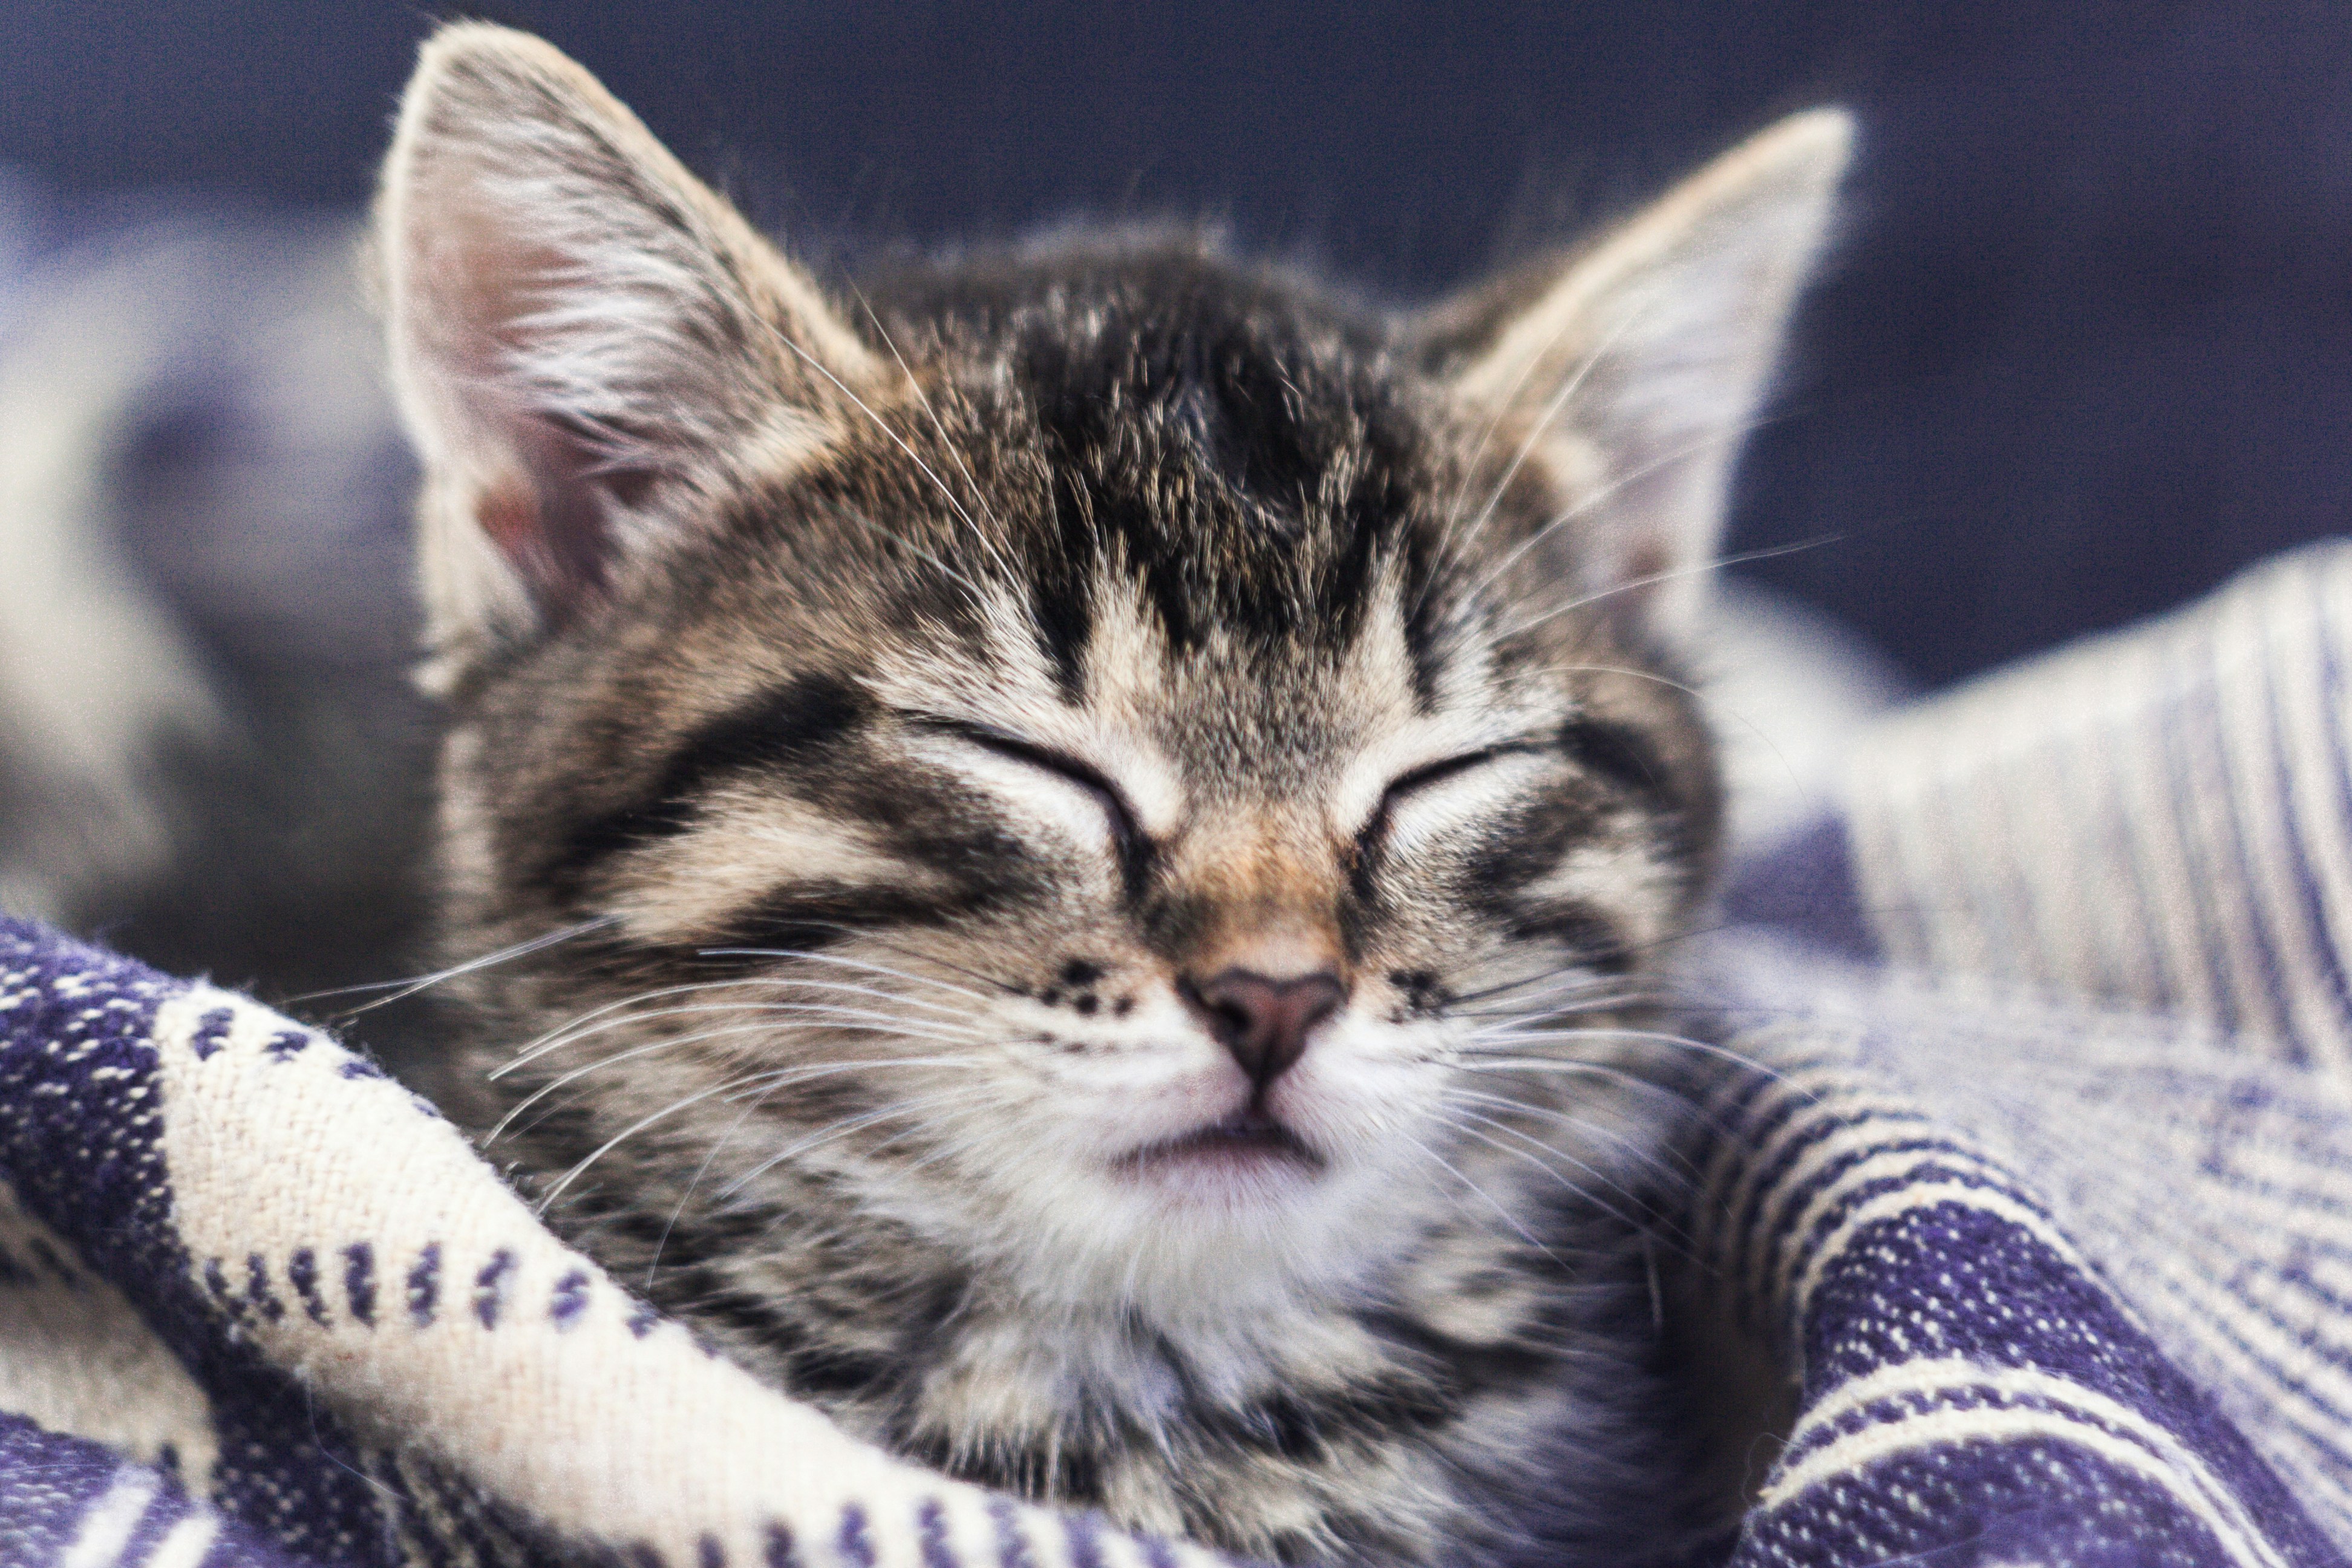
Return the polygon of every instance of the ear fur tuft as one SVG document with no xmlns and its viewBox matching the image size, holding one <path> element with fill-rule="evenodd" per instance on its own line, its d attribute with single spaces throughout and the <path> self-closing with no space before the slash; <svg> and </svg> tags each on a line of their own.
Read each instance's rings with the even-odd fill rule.
<svg viewBox="0 0 2352 1568">
<path fill-rule="evenodd" d="M 1462 397 L 1516 428 L 1558 479 L 1576 525 L 1553 531 L 1566 546 L 1575 592 L 1601 598 L 1669 638 L 1685 635 L 1704 601 L 1706 572 L 1719 543 L 1729 470 L 1769 388 L 1798 292 L 1828 241 L 1837 189 L 1848 162 L 1853 124 L 1843 110 L 1822 109 L 1790 117 L 1736 148 L 1562 266 L 1498 322 L 1493 307 L 1456 306 L 1432 318 L 1433 333 L 1458 331 L 1466 318 L 1481 321 L 1480 347 L 1454 378 Z"/>
<path fill-rule="evenodd" d="M 423 551 L 435 643 L 450 655 L 552 624 L 594 596 L 631 552 L 667 525 L 681 499 L 730 472 L 787 465 L 816 447 L 850 393 L 875 381 L 877 366 L 814 285 L 687 170 L 587 72 L 541 39 L 486 24 L 458 23 L 430 37 L 405 93 L 377 203 L 376 246 L 398 401 L 426 472 Z"/>
</svg>

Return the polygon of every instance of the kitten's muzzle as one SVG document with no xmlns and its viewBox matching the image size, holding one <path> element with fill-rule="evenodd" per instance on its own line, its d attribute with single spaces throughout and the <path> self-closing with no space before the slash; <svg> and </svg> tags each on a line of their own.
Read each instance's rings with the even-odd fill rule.
<svg viewBox="0 0 2352 1568">
<path fill-rule="evenodd" d="M 1304 1055 L 1312 1031 L 1341 1009 L 1347 999 L 1346 988 L 1335 973 L 1321 971 L 1281 980 L 1234 966 L 1200 982 L 1181 982 L 1179 990 L 1214 1038 L 1229 1052 L 1260 1094 Z"/>
</svg>

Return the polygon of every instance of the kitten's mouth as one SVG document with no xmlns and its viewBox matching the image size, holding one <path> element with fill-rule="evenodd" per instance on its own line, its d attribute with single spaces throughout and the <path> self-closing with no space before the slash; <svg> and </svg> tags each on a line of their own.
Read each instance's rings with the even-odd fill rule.
<svg viewBox="0 0 2352 1568">
<path fill-rule="evenodd" d="M 1286 1126 L 1265 1111 L 1251 1108 L 1196 1131 L 1126 1153 L 1117 1162 L 1123 1172 L 1139 1174 L 1189 1168 L 1241 1172 L 1286 1167 L 1303 1174 L 1321 1171 L 1326 1160 Z"/>
</svg>

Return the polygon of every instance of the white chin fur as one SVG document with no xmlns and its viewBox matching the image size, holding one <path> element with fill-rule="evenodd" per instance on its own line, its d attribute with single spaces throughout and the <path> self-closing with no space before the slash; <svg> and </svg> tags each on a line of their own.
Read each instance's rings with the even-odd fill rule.
<svg viewBox="0 0 2352 1568">
<path fill-rule="evenodd" d="M 1320 1159 L 1314 1164 L 1271 1156 L 1134 1161 L 1134 1152 L 1212 1126 L 1247 1105 L 1247 1088 L 1216 1047 L 1202 1038 L 1111 1056 L 1058 1081 L 1048 1079 L 1026 1105 L 981 1111 L 972 1125 L 940 1129 L 962 1152 L 902 1180 L 879 1168 L 878 1207 L 987 1259 L 1044 1310 L 1086 1316 L 1132 1310 L 1162 1323 L 1213 1322 L 1255 1305 L 1349 1295 L 1432 1221 L 1459 1207 L 1462 1194 L 1426 1151 L 1436 1131 L 1423 1107 L 1434 1096 L 1428 1065 L 1394 1060 L 1396 1031 L 1349 1017 L 1276 1086 L 1268 1106 Z"/>
</svg>

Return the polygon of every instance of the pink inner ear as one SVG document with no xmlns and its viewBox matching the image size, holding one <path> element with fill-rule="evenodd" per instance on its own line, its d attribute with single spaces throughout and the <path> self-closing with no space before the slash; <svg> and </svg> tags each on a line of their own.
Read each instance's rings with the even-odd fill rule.
<svg viewBox="0 0 2352 1568">
<path fill-rule="evenodd" d="M 527 485 L 518 480 L 502 483 L 484 494 L 476 511 L 480 526 L 496 547 L 510 561 L 520 562 L 539 551 L 539 508 Z"/>
<path fill-rule="evenodd" d="M 562 248 L 509 233 L 508 218 L 481 205 L 481 171 L 455 161 L 436 172 L 444 200 L 437 210 L 420 209 L 415 216 L 416 291 L 422 347 L 450 384 L 468 430 L 464 444 L 510 468 L 480 494 L 473 510 L 476 524 L 522 580 L 543 612 L 559 620 L 604 584 L 613 475 L 602 473 L 591 443 L 533 406 L 516 360 L 528 348 L 531 319 L 576 279 L 576 265 Z"/>
<path fill-rule="evenodd" d="M 591 443 L 545 418 L 517 414 L 509 427 L 508 440 L 526 467 L 523 473 L 503 479 L 481 496 L 476 510 L 477 523 L 525 581 L 542 611 L 559 622 L 607 585 L 612 533 L 608 511 L 614 500 L 615 480 L 641 480 L 643 477 L 626 469 L 618 475 L 604 471 Z"/>
</svg>

